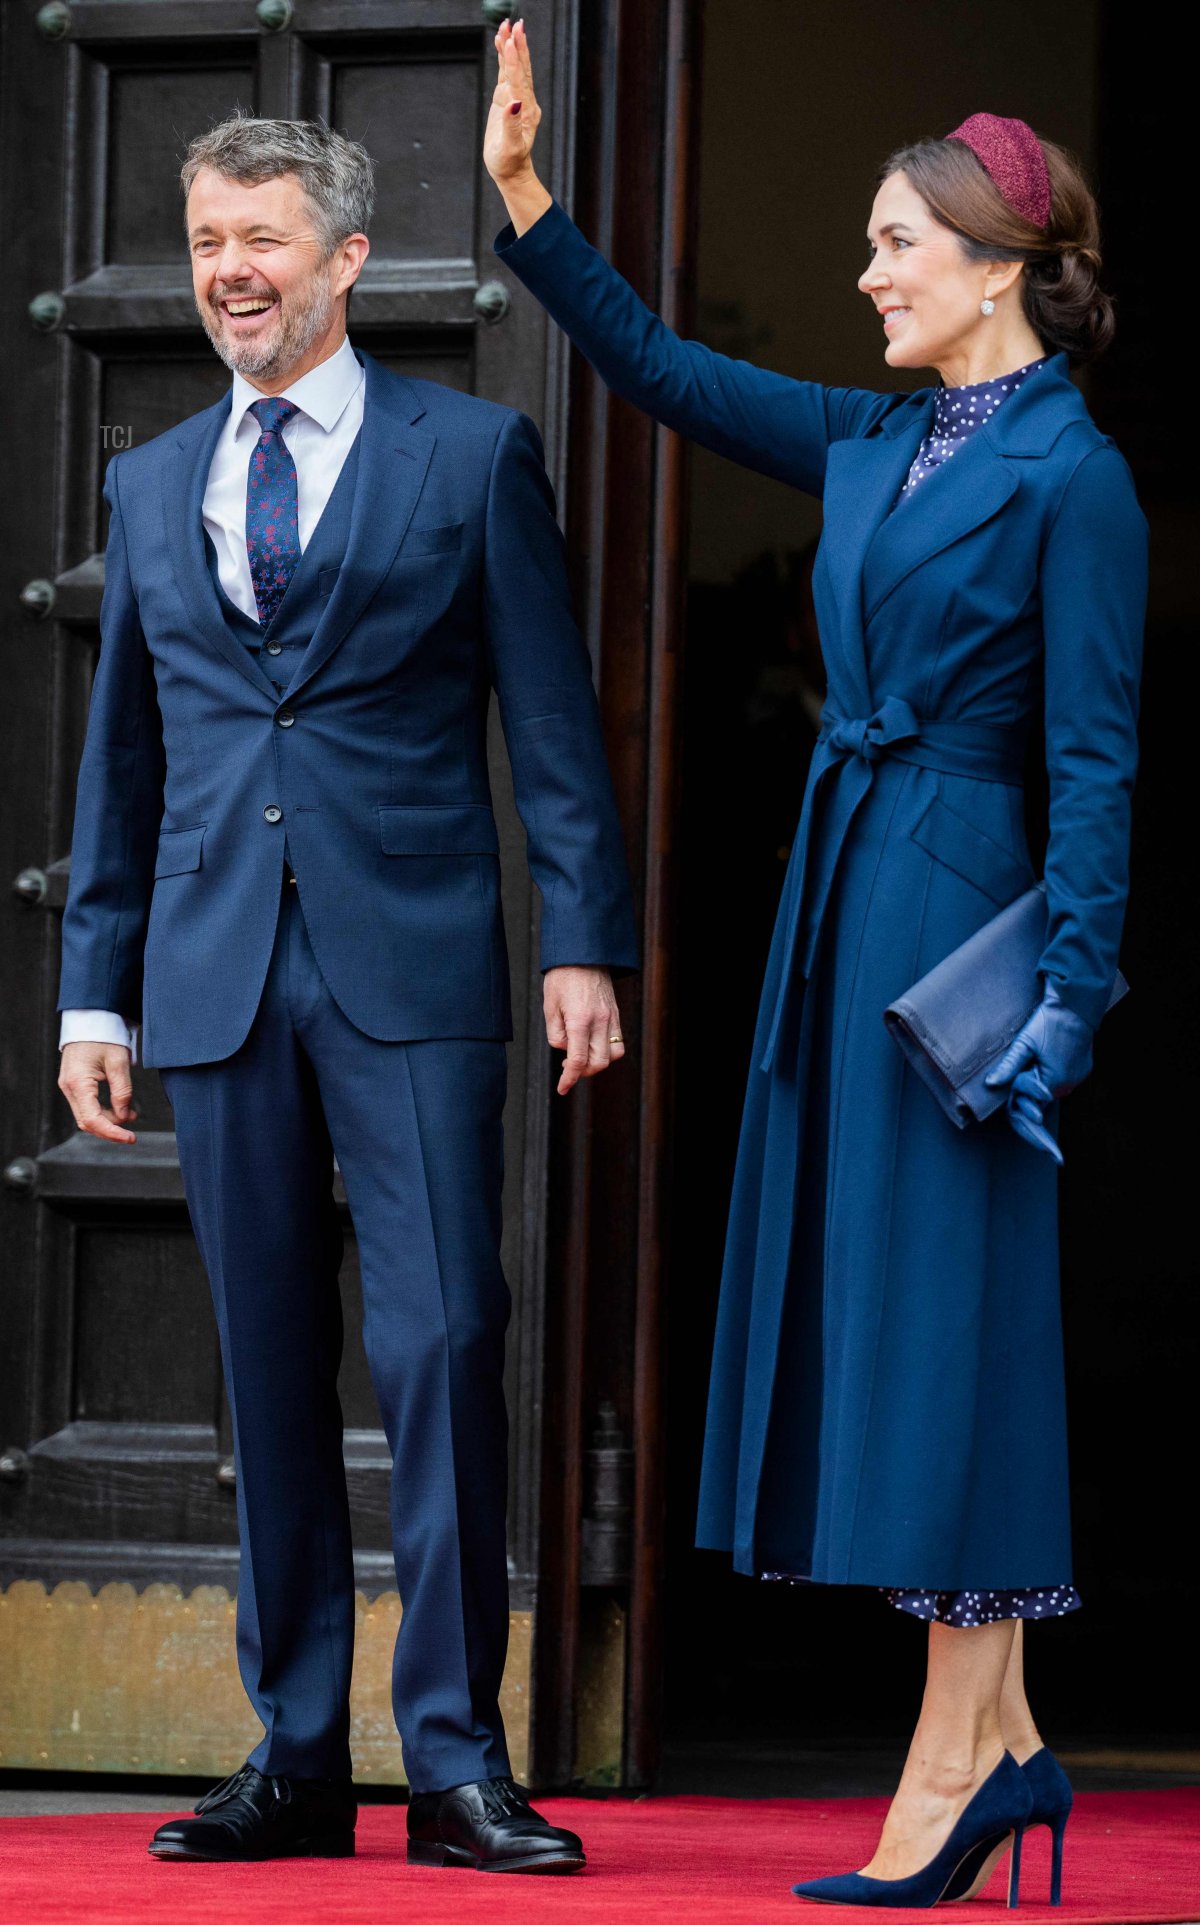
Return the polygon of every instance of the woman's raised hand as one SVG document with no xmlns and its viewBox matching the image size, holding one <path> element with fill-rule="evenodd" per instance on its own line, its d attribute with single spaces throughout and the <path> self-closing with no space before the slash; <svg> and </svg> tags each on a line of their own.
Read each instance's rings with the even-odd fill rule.
<svg viewBox="0 0 1200 1925">
<path fill-rule="evenodd" d="M 552 205 L 552 198 L 538 179 L 532 163 L 532 150 L 542 114 L 534 92 L 530 54 L 523 21 L 504 20 L 495 36 L 498 64 L 498 77 L 484 137 L 484 164 L 503 197 L 516 233 L 521 235 Z"/>
<path fill-rule="evenodd" d="M 537 181 L 532 164 L 532 151 L 541 115 L 534 90 L 528 42 L 523 21 L 512 22 L 504 19 L 495 37 L 498 62 L 498 77 L 484 137 L 484 159 L 488 172 L 504 196 L 519 232 L 529 221 L 520 222 L 511 197 L 516 189 L 522 200 L 535 188 L 538 203 L 533 218 L 549 204 L 550 197 Z M 521 208 L 520 212 L 529 213 L 533 208 Z"/>
</svg>

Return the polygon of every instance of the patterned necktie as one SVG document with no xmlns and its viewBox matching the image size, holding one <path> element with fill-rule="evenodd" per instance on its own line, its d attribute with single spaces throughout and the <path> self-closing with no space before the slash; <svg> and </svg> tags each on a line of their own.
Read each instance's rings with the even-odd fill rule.
<svg viewBox="0 0 1200 1925">
<path fill-rule="evenodd" d="M 297 477 L 294 461 L 282 437 L 282 427 L 299 411 L 294 403 L 275 397 L 254 402 L 250 407 L 262 431 L 249 461 L 246 504 L 246 541 L 252 582 L 260 621 L 266 627 L 277 611 L 299 559 Z"/>
</svg>

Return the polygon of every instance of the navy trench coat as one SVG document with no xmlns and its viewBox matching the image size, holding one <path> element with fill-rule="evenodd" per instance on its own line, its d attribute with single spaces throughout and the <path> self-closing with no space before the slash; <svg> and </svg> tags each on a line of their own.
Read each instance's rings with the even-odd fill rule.
<svg viewBox="0 0 1200 1925">
<path fill-rule="evenodd" d="M 1048 932 L 1039 967 L 1078 1014 L 1098 1025 L 1113 981 L 1125 908 L 1147 564 L 1147 528 L 1124 457 L 1092 421 L 1061 352 L 1050 356 L 897 514 L 888 514 L 934 412 L 934 389 L 891 394 L 791 380 L 678 338 L 652 313 L 555 204 L 521 238 L 504 228 L 495 247 L 615 391 L 688 438 L 822 499 L 825 519 L 812 584 L 829 686 L 769 956 L 736 1165 L 711 1381 L 697 1542 L 730 1551 L 741 1572 L 786 1571 L 824 1582 L 945 1589 L 1061 1586 L 1071 1574 L 1054 1161 L 1016 1137 L 1002 1110 L 981 1127 L 957 1131 L 885 1033 L 884 1006 L 1033 882 L 1020 784 L 1030 717 L 1042 710 L 1049 782 Z"/>
</svg>

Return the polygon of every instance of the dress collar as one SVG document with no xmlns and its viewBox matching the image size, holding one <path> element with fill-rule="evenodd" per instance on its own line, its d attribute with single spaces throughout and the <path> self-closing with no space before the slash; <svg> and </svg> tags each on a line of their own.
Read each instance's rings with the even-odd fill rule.
<svg viewBox="0 0 1200 1925">
<path fill-rule="evenodd" d="M 934 432 L 963 432 L 989 418 L 997 408 L 1017 390 L 1031 373 L 1045 366 L 1051 357 L 1042 356 L 1013 371 L 985 381 L 953 387 L 941 386 L 934 391 L 935 407 Z"/>
<path fill-rule="evenodd" d="M 1059 435 L 1070 426 L 1091 421 L 1083 396 L 1070 377 L 1067 352 L 1058 349 L 1039 364 L 1037 378 L 1023 381 L 1017 391 L 981 426 L 982 437 L 1002 456 L 1041 457 L 1050 453 Z M 927 387 L 895 398 L 895 404 L 879 423 L 879 432 L 891 440 L 912 436 L 911 450 L 914 454 L 921 438 L 932 426 L 939 387 Z"/>
</svg>

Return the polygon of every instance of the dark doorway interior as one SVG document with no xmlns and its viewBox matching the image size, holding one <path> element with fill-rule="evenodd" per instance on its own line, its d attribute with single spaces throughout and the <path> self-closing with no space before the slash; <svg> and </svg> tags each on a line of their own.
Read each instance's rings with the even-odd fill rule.
<svg viewBox="0 0 1200 1925">
<path fill-rule="evenodd" d="M 981 106 L 1022 115 L 1082 154 L 1100 191 L 1109 279 L 1120 301 L 1120 344 L 1084 384 L 1094 415 L 1131 460 L 1152 530 L 1153 583 L 1143 694 L 1143 761 L 1135 808 L 1133 887 L 1121 962 L 1136 992 L 1101 1039 L 1095 1076 L 1070 1097 L 1063 1127 L 1062 1242 L 1079 1614 L 1038 1628 L 1027 1640 L 1035 1703 L 1050 1741 L 1118 1771 L 1157 1753 L 1159 1769 L 1197 1766 L 1190 1640 L 1200 1596 L 1181 1547 L 1180 1510 L 1193 1436 L 1194 1283 L 1185 1132 L 1173 1092 L 1195 1088 L 1192 902 L 1178 893 L 1188 770 L 1176 751 L 1175 717 L 1190 712 L 1194 649 L 1182 647 L 1188 591 L 1184 527 L 1197 487 L 1178 438 L 1151 438 L 1146 424 L 1165 417 L 1165 370 L 1154 364 L 1154 283 L 1143 275 L 1151 159 L 1149 55 L 1121 37 L 1115 9 L 1078 0 L 1048 16 L 1031 0 L 1009 6 L 1001 45 L 988 22 L 947 4 L 895 11 L 823 0 L 800 20 L 786 0 L 765 0 L 749 40 L 722 8 L 705 7 L 698 332 L 714 346 L 808 378 L 878 387 L 892 384 L 855 288 L 877 161 L 904 137 L 945 129 Z M 800 496 L 696 452 L 685 686 L 676 1164 L 670 1304 L 666 1788 L 812 1789 L 826 1782 L 825 1754 L 858 1750 L 860 1788 L 887 1790 L 919 1704 L 925 1631 L 868 1590 L 785 1587 L 732 1576 L 724 1558 L 691 1548 L 700 1445 L 725 1220 L 758 990 L 819 708 L 820 673 L 806 620 L 805 581 L 820 510 Z M 1029 793 L 1032 849 L 1044 838 L 1044 786 L 1035 767 Z"/>
</svg>

